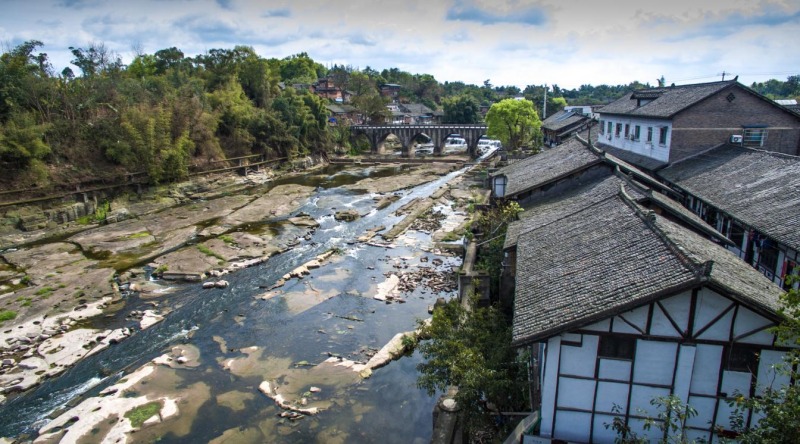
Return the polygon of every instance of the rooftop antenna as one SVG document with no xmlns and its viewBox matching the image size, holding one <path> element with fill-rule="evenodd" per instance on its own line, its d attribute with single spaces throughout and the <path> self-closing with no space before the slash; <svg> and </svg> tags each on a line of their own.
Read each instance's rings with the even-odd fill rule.
<svg viewBox="0 0 800 444">
<path fill-rule="evenodd" d="M 722 77 L 722 81 L 726 80 L 725 79 L 725 76 L 731 74 L 729 73 L 728 73 L 724 71 L 722 73 L 718 73 L 717 75 L 721 75 Z"/>
</svg>

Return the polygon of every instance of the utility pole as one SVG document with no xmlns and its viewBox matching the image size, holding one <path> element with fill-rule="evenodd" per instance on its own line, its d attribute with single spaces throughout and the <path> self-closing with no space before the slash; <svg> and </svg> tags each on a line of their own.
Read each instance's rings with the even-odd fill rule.
<svg viewBox="0 0 800 444">
<path fill-rule="evenodd" d="M 543 113 L 542 120 L 546 119 L 546 113 L 547 95 L 548 87 L 546 83 L 544 86 L 544 90 L 543 109 Z"/>
</svg>

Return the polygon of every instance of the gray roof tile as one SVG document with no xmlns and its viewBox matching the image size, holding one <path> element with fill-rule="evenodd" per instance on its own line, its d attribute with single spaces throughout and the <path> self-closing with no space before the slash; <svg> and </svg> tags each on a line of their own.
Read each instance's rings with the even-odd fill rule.
<svg viewBox="0 0 800 444">
<path fill-rule="evenodd" d="M 575 213 L 582 211 L 587 207 L 617 195 L 624 180 L 614 175 L 610 175 L 604 177 L 594 178 L 584 183 L 577 182 L 567 190 L 553 195 L 544 193 L 540 198 L 528 202 L 527 207 L 520 215 L 520 219 L 508 225 L 503 249 L 515 247 L 520 235 L 548 224 L 552 223 Z M 637 197 L 643 196 L 634 190 Z"/>
<path fill-rule="evenodd" d="M 661 177 L 702 200 L 774 239 L 796 250 L 800 250 L 800 157 L 778 154 L 730 145 L 724 145 L 676 163 L 658 172 Z"/>
<path fill-rule="evenodd" d="M 529 343 L 603 319 L 677 292 L 705 284 L 712 285 L 738 300 L 767 314 L 775 315 L 781 290 L 760 273 L 723 248 L 681 226 L 653 213 L 647 215 L 635 209 L 621 193 L 566 217 L 523 234 L 519 238 L 517 258 L 517 279 L 514 311 L 513 340 L 516 344 Z M 713 261 L 709 274 L 705 273 L 704 263 Z"/>
<path fill-rule="evenodd" d="M 643 117 L 666 118 L 670 117 L 696 103 L 732 85 L 737 85 L 736 80 L 719 82 L 643 89 L 634 91 L 607 105 L 600 110 L 600 114 L 610 114 L 627 115 Z M 650 102 L 637 107 L 639 98 L 653 100 Z"/>
<path fill-rule="evenodd" d="M 518 193 L 540 186 L 571 172 L 601 161 L 600 155 L 589 149 L 576 138 L 573 138 L 558 146 L 509 165 L 495 172 L 493 176 L 504 175 L 508 178 L 508 184 L 506 190 L 506 196 L 512 196 Z"/>
<path fill-rule="evenodd" d="M 571 126 L 577 126 L 584 122 L 588 121 L 591 119 L 576 111 L 561 111 L 552 115 L 544 120 L 542 123 L 542 128 L 554 131 L 558 131 Z"/>
<path fill-rule="evenodd" d="M 598 204 L 520 236 L 517 252 L 517 276 L 513 326 L 513 341 L 518 344 L 533 341 L 588 324 L 603 317 L 627 310 L 677 286 L 690 286 L 696 282 L 696 271 L 671 252 L 667 244 L 617 195 Z"/>
</svg>

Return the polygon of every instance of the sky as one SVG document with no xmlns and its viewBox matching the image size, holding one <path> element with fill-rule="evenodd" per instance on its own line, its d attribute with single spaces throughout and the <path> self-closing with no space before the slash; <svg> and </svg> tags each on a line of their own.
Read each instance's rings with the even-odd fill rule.
<svg viewBox="0 0 800 444">
<path fill-rule="evenodd" d="M 58 73 L 71 62 L 70 46 L 84 48 L 101 42 L 128 63 L 138 51 L 150 54 L 173 45 L 190 57 L 215 48 L 231 49 L 237 45 L 251 46 L 264 58 L 282 58 L 305 51 L 322 65 L 344 64 L 360 69 L 368 67 L 379 70 L 395 67 L 415 74 L 432 74 L 439 82 L 456 81 L 481 85 L 488 79 L 492 85 L 554 85 L 572 90 L 583 84 L 627 84 L 633 81 L 654 84 L 663 75 L 669 85 L 714 81 L 738 75 L 743 84 L 800 74 L 800 0 L 419 0 L 0 0 L 0 42 L 5 50 L 28 40 L 39 40 Z"/>
</svg>

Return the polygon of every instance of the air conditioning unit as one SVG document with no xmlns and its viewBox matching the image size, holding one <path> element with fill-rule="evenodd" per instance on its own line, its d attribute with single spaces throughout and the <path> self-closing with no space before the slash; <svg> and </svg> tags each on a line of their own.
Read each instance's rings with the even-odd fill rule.
<svg viewBox="0 0 800 444">
<path fill-rule="evenodd" d="M 742 144 L 743 142 L 743 136 L 741 135 L 731 135 L 730 138 L 730 143 L 735 144 Z"/>
</svg>

